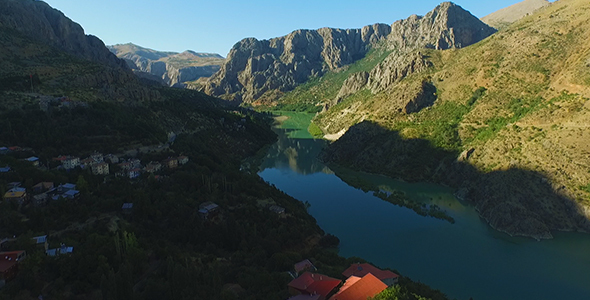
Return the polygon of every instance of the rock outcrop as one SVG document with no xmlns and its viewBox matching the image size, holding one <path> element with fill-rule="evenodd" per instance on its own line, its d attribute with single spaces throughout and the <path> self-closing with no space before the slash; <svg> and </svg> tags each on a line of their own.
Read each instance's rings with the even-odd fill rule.
<svg viewBox="0 0 590 300">
<path fill-rule="evenodd" d="M 445 2 L 423 17 L 414 15 L 406 19 L 395 22 L 392 26 L 377 24 L 359 29 L 338 29 L 324 28 L 317 30 L 299 30 L 283 37 L 261 41 L 251 38 L 242 40 L 233 47 L 220 71 L 213 75 L 201 89 L 208 94 L 240 102 L 271 101 L 277 99 L 283 93 L 291 90 L 311 77 L 323 75 L 326 71 L 333 71 L 352 63 L 365 56 L 369 49 L 378 45 L 394 50 L 390 56 L 366 78 L 366 74 L 354 74 L 346 82 L 338 96 L 328 106 L 335 103 L 365 87 L 362 83 L 366 80 L 373 92 L 383 91 L 392 83 L 411 73 L 426 69 L 430 64 L 412 51 L 422 48 L 448 49 L 464 47 L 480 41 L 496 31 L 460 7 L 450 2 Z"/>
<path fill-rule="evenodd" d="M 490 27 L 461 7 L 451 2 L 444 2 L 421 18 L 421 16 L 413 15 L 406 19 L 393 23 L 391 33 L 388 37 L 389 47 L 393 49 L 410 49 L 429 48 L 441 50 L 453 48 L 460 48 L 465 47 L 480 41 L 496 32 L 495 28 Z"/>
<path fill-rule="evenodd" d="M 260 41 L 254 38 L 247 38 L 237 43 L 231 50 L 225 63 L 217 73 L 213 75 L 203 88 L 206 93 L 227 99 L 242 102 L 254 102 L 269 92 L 276 91 L 285 92 L 308 80 L 311 76 L 320 76 L 330 70 L 335 70 L 351 63 L 363 57 L 369 49 L 384 39 L 390 33 L 391 27 L 385 24 L 376 24 L 359 29 L 341 29 L 323 28 L 316 30 L 297 30 L 285 36 L 269 40 Z"/>
<path fill-rule="evenodd" d="M 61 12 L 51 7 L 46 2 L 30 0 L 0 0 L 0 27 L 16 30 L 40 42 L 50 45 L 66 52 L 72 55 L 101 64 L 116 68 L 128 70 L 125 62 L 119 59 L 109 51 L 101 40 L 94 36 L 85 34 L 82 27 L 68 18 Z"/>
<path fill-rule="evenodd" d="M 219 70 L 224 59 L 221 55 L 212 53 L 198 53 L 190 50 L 181 53 L 158 51 L 142 47 L 129 43 L 110 46 L 107 47 L 120 58 L 125 60 L 131 69 L 140 76 L 148 79 L 152 77 L 144 73 L 157 77 L 159 82 L 163 82 L 170 86 L 182 86 L 185 82 L 194 81 L 203 77 L 209 77 Z"/>
</svg>

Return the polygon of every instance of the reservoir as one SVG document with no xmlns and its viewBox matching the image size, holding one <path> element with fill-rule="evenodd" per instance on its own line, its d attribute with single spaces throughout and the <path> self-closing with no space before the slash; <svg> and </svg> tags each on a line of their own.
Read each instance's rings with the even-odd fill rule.
<svg viewBox="0 0 590 300">
<path fill-rule="evenodd" d="M 310 204 L 309 211 L 324 231 L 340 238 L 339 254 L 345 257 L 358 256 L 380 266 L 394 269 L 416 281 L 423 282 L 447 294 L 449 298 L 485 300 L 492 299 L 590 299 L 590 235 L 577 233 L 554 233 L 555 239 L 538 242 L 529 238 L 512 237 L 494 230 L 483 221 L 472 206 L 455 198 L 451 188 L 429 183 L 408 183 L 378 175 L 368 174 L 333 166 L 326 166 L 316 158 L 327 142 L 323 140 L 315 140 L 305 131 L 312 115 L 290 113 L 289 120 L 283 117 L 281 125 L 275 129 L 280 138 L 268 151 L 260 167 L 259 175 L 265 180 L 296 199 Z M 408 199 L 427 206 L 436 205 L 454 219 L 455 223 L 427 216 L 421 216 L 411 209 L 394 205 L 375 196 L 366 186 L 376 187 L 383 192 L 403 192 Z"/>
</svg>

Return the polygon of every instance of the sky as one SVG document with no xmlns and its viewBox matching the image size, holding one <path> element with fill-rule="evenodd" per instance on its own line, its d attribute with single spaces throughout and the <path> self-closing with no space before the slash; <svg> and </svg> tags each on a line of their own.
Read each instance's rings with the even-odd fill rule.
<svg viewBox="0 0 590 300">
<path fill-rule="evenodd" d="M 131 42 L 138 45 L 156 50 L 181 52 L 187 50 L 220 54 L 226 57 L 233 44 L 247 37 L 266 39 L 285 35 L 297 29 L 315 29 L 323 27 L 346 28 L 357 28 L 376 23 L 390 24 L 399 19 L 404 19 L 413 14 L 423 15 L 437 6 L 442 0 L 355 0 L 301 0 L 295 1 L 273 0 L 251 0 L 247 1 L 223 0 L 212 1 L 190 0 L 169 0 L 165 1 L 145 0 L 103 0 L 99 1 L 79 0 L 44 0 L 51 6 L 61 11 L 72 20 L 82 25 L 86 33 L 99 37 L 107 45 L 119 44 Z M 522 0 L 457 0 L 453 1 L 479 18 L 492 12 L 516 3 Z"/>
</svg>

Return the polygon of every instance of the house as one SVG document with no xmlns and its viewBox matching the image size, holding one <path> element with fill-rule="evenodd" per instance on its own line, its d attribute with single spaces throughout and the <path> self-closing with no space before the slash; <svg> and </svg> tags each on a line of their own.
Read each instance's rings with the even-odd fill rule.
<svg viewBox="0 0 590 300">
<path fill-rule="evenodd" d="M 76 190 L 69 190 L 62 194 L 62 197 L 69 199 L 75 199 L 79 197 L 80 195 L 80 191 Z"/>
<path fill-rule="evenodd" d="M 18 152 L 22 151 L 22 148 L 18 146 L 11 146 L 13 147 L 8 147 L 9 151 L 12 152 Z"/>
<path fill-rule="evenodd" d="M 63 184 L 59 185 L 57 189 L 59 193 L 64 193 L 70 190 L 75 190 L 77 186 L 75 185 L 77 184 L 68 183 Z"/>
<path fill-rule="evenodd" d="M 26 251 L 12 251 L 10 252 L 0 252 L 0 281 L 4 282 L 12 279 L 17 276 L 18 270 L 18 266 L 19 262 L 23 260 L 26 256 Z"/>
<path fill-rule="evenodd" d="M 53 182 L 40 182 L 32 187 L 32 189 L 33 193 L 37 193 L 36 194 L 45 192 L 55 187 Z"/>
<path fill-rule="evenodd" d="M 133 167 L 131 163 L 129 162 L 121 162 L 123 163 L 119 163 L 118 165 L 121 169 L 125 171 L 133 169 Z"/>
<path fill-rule="evenodd" d="M 348 278 L 344 284 L 337 293 L 332 296 L 329 300 L 349 300 L 368 299 L 373 297 L 380 293 L 387 288 L 387 285 L 381 281 L 376 277 L 369 273 L 362 277 L 352 276 Z"/>
<path fill-rule="evenodd" d="M 301 294 L 308 295 L 320 295 L 319 300 L 324 300 L 328 298 L 341 283 L 343 281 L 333 278 L 329 277 L 325 275 L 306 272 L 300 276 L 294 279 L 288 284 L 289 292 L 294 296 Z"/>
<path fill-rule="evenodd" d="M 213 216 L 217 213 L 219 209 L 218 205 L 214 203 L 209 201 L 209 202 L 202 203 L 199 207 L 199 211 L 198 212 L 201 216 L 203 219 L 207 219 Z"/>
<path fill-rule="evenodd" d="M 73 247 L 69 247 L 65 246 L 66 245 L 62 243 L 60 247 L 61 248 L 50 249 L 46 251 L 46 255 L 53 257 L 60 255 L 70 254 L 73 253 Z"/>
<path fill-rule="evenodd" d="M 122 206 L 123 213 L 126 214 L 131 214 L 133 209 L 133 203 L 124 203 Z"/>
<path fill-rule="evenodd" d="M 157 172 L 161 170 L 162 166 L 159 162 L 151 162 L 145 167 L 145 171 L 149 173 L 153 173 Z"/>
<path fill-rule="evenodd" d="M 31 156 L 33 157 L 30 157 L 26 159 L 25 160 L 31 163 L 33 166 L 38 167 L 40 165 L 40 161 L 38 157 Z"/>
<path fill-rule="evenodd" d="M 89 158 L 93 160 L 96 163 L 100 163 L 104 162 L 104 157 L 101 153 L 95 152 Z"/>
<path fill-rule="evenodd" d="M 11 201 L 15 202 L 19 204 L 23 204 L 25 201 L 27 197 L 27 193 L 24 191 L 20 191 L 14 192 L 8 191 L 10 192 L 6 192 L 4 196 L 5 201 Z"/>
<path fill-rule="evenodd" d="M 178 166 L 178 162 L 177 158 L 167 158 L 161 163 L 166 167 L 172 169 L 177 167 Z"/>
<path fill-rule="evenodd" d="M 306 259 L 302 261 L 295 264 L 294 267 L 296 274 L 298 274 L 305 271 L 309 271 L 313 272 L 318 270 L 317 269 L 309 260 L 310 259 Z"/>
<path fill-rule="evenodd" d="M 11 168 L 8 166 L 4 167 L 0 167 L 0 173 L 6 173 L 10 172 Z"/>
<path fill-rule="evenodd" d="M 48 246 L 47 235 L 45 235 L 43 236 L 34 237 L 32 238 L 36 245 L 43 247 L 46 252 L 48 250 Z"/>
<path fill-rule="evenodd" d="M 285 208 L 275 205 L 273 205 L 269 207 L 269 210 L 275 213 L 281 215 L 279 214 L 284 214 L 285 212 Z"/>
<path fill-rule="evenodd" d="M 341 274 L 347 278 L 353 276 L 360 277 L 364 277 L 365 275 L 370 273 L 379 279 L 388 286 L 392 286 L 398 282 L 399 275 L 387 270 L 382 270 L 370 264 L 366 263 L 360 264 L 361 263 L 352 264 L 352 265 Z"/>
<path fill-rule="evenodd" d="M 137 168 L 133 168 L 135 169 L 130 170 L 128 174 L 128 175 L 130 179 L 134 179 L 139 177 L 141 173 L 141 169 Z"/>
<path fill-rule="evenodd" d="M 0 155 L 4 155 L 8 153 L 9 151 L 10 150 L 6 147 L 0 147 Z"/>
<path fill-rule="evenodd" d="M 101 163 L 96 163 L 91 166 L 92 170 L 92 173 L 95 175 L 108 175 L 109 173 L 109 164 L 105 162 L 99 162 Z"/>
<path fill-rule="evenodd" d="M 56 158 L 53 158 L 54 161 L 56 161 L 60 162 L 63 168 L 67 170 L 73 169 L 79 166 L 80 166 L 80 157 L 64 156 L 63 155 Z"/>
<path fill-rule="evenodd" d="M 95 163 L 93 159 L 91 158 L 87 158 L 80 161 L 80 166 L 85 169 L 86 168 L 90 167 Z"/>
<path fill-rule="evenodd" d="M 103 158 L 108 162 L 112 164 L 116 164 L 119 163 L 119 159 L 116 155 L 110 154 L 107 155 Z"/>
<path fill-rule="evenodd" d="M 179 165 L 183 165 L 187 163 L 188 163 L 189 159 L 187 156 L 179 156 L 177 159 Z"/>
<path fill-rule="evenodd" d="M 10 192 L 26 192 L 26 188 L 22 187 L 18 186 L 20 187 L 14 187 L 7 191 Z"/>
</svg>

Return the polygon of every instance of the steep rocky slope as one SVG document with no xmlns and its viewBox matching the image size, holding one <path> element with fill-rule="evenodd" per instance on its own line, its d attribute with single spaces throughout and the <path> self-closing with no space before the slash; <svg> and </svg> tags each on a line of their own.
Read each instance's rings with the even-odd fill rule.
<svg viewBox="0 0 590 300">
<path fill-rule="evenodd" d="M 551 4 L 551 2 L 544 0 L 525 0 L 515 4 L 492 13 L 480 19 L 487 24 L 495 28 L 500 29 L 504 28 L 518 20 L 528 15 L 533 13 L 537 10 L 541 8 L 545 7 Z"/>
<path fill-rule="evenodd" d="M 33 39 L 48 45 L 53 46 L 75 56 L 112 67 L 125 68 L 126 66 L 124 62 L 120 60 L 107 49 L 102 41 L 95 36 L 85 35 L 83 28 L 78 24 L 67 18 L 64 14 L 41 1 L 27 0 L 0 0 L 0 27 L 16 30 Z"/>
<path fill-rule="evenodd" d="M 481 214 L 493 227 L 511 234 L 548 238 L 553 230 L 589 230 L 590 204 L 590 147 L 587 141 L 590 136 L 590 42 L 587 37 L 590 33 L 590 3 L 582 0 L 560 0 L 532 15 L 526 17 L 479 43 L 463 49 L 441 51 L 427 48 L 394 64 L 396 70 L 416 70 L 399 79 L 400 71 L 392 72 L 389 87 L 375 93 L 368 84 L 317 116 L 315 122 L 326 133 L 332 134 L 348 132 L 327 150 L 324 159 L 373 172 L 383 173 L 409 180 L 431 180 L 445 183 L 457 188 L 461 196 L 472 201 Z M 400 104 L 410 103 L 424 96 L 424 83 L 432 84 L 436 98 L 433 105 L 416 112 L 404 110 Z M 325 97 L 318 102 L 329 103 L 335 98 Z M 407 66 L 423 66 L 414 69 Z"/>
<path fill-rule="evenodd" d="M 421 48 L 447 49 L 463 47 L 474 43 L 492 34 L 495 30 L 484 24 L 462 8 L 450 2 L 445 2 L 423 17 L 415 15 L 405 20 L 397 21 L 393 25 L 377 24 L 359 29 L 350 29 L 346 30 L 325 28 L 317 30 L 298 30 L 286 36 L 266 41 L 259 41 L 255 39 L 245 39 L 233 47 L 224 66 L 204 84 L 203 89 L 206 93 L 228 99 L 247 103 L 270 104 L 287 92 L 311 78 L 321 76 L 330 71 L 338 71 L 364 57 L 371 49 L 380 48 L 392 51 L 390 61 L 396 61 L 408 51 Z M 378 89 L 383 83 L 383 73 L 370 75 L 367 80 Z M 392 70 L 387 66 L 382 66 L 381 72 L 386 73 L 404 72 L 402 70 Z M 365 80 L 364 75 L 354 75 L 361 80 Z M 359 83 L 351 84 L 358 87 Z"/>
<path fill-rule="evenodd" d="M 274 100 L 282 93 L 290 90 L 314 76 L 320 76 L 329 70 L 335 70 L 351 63 L 363 57 L 371 47 L 383 40 L 391 31 L 390 26 L 383 24 L 377 24 L 359 29 L 341 29 L 323 28 L 316 30 L 297 30 L 286 36 L 262 41 L 252 38 L 245 39 L 237 43 L 231 50 L 225 63 L 218 72 L 211 77 L 204 85 L 203 90 L 208 94 L 231 100 L 250 103 L 256 101 Z"/>
<path fill-rule="evenodd" d="M 182 53 L 157 51 L 129 43 L 115 45 L 107 47 L 118 57 L 125 60 L 132 69 L 139 75 L 145 73 L 154 76 L 163 82 L 170 86 L 181 85 L 186 82 L 193 81 L 203 77 L 209 77 L 219 70 L 224 59 L 220 54 L 204 53 L 199 53 L 188 50 Z"/>
</svg>

